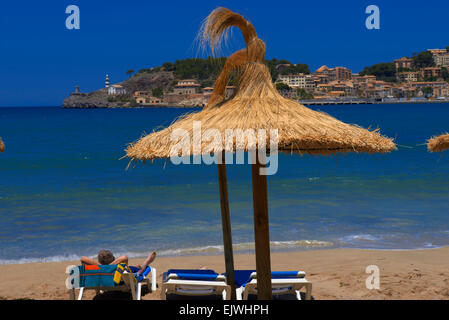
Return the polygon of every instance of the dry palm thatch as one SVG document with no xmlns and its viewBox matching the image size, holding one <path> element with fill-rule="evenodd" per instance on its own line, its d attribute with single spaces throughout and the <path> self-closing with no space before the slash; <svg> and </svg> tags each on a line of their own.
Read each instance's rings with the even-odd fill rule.
<svg viewBox="0 0 449 320">
<path fill-rule="evenodd" d="M 240 69 L 247 61 L 247 54 L 246 49 L 238 51 L 228 58 L 226 61 L 222 71 L 219 75 L 215 83 L 212 95 L 211 96 L 206 107 L 205 108 L 213 107 L 221 103 L 225 100 L 225 91 L 232 71 Z"/>
<path fill-rule="evenodd" d="M 268 68 L 264 63 L 265 45 L 257 36 L 253 26 L 239 15 L 227 9 L 219 8 L 212 12 L 202 29 L 204 39 L 209 39 L 211 48 L 215 49 L 221 36 L 232 26 L 238 26 L 243 34 L 247 46 L 246 50 L 237 52 L 230 61 L 229 68 L 223 70 L 220 76 L 226 79 L 233 68 L 239 68 L 241 73 L 236 95 L 230 100 L 222 102 L 216 102 L 199 112 L 181 117 L 169 127 L 141 138 L 138 142 L 129 145 L 125 152 L 132 159 L 149 160 L 174 156 L 192 156 L 222 152 L 248 151 L 264 147 L 247 132 L 252 131 L 257 133 L 259 129 L 267 130 L 266 146 L 271 144 L 271 130 L 277 130 L 278 150 L 289 153 L 330 154 L 341 152 L 357 152 L 378 153 L 389 152 L 397 148 L 392 140 L 381 135 L 378 130 L 370 131 L 354 125 L 346 124 L 324 113 L 311 110 L 296 102 L 282 97 L 274 87 Z M 202 141 L 195 140 L 194 129 L 200 122 Z M 226 139 L 230 129 L 241 133 L 232 139 Z M 223 83 L 219 82 L 215 85 L 217 95 L 221 94 Z M 179 129 L 188 134 L 180 142 Z M 183 154 L 182 150 L 189 150 Z M 244 57 L 246 52 L 246 62 Z"/>
<path fill-rule="evenodd" d="M 0 138 L 0 152 L 3 152 L 5 150 L 5 146 L 3 141 L 1 137 Z"/>
<path fill-rule="evenodd" d="M 243 35 L 246 45 L 250 49 L 248 46 L 254 39 L 257 39 L 257 34 L 254 26 L 240 15 L 226 8 L 219 7 L 211 12 L 204 22 L 199 33 L 199 38 L 202 45 L 203 46 L 209 45 L 214 54 L 220 47 L 222 42 L 227 40 L 230 28 L 234 26 L 239 28 Z"/>
<path fill-rule="evenodd" d="M 444 151 L 449 149 L 449 134 L 444 134 L 436 137 L 432 137 L 428 142 L 427 146 L 429 151 L 432 152 L 439 152 Z"/>
<path fill-rule="evenodd" d="M 241 73 L 241 69 L 248 61 L 257 62 L 264 62 L 265 54 L 265 44 L 258 38 L 254 26 L 240 15 L 226 8 L 221 7 L 216 9 L 206 18 L 199 34 L 200 41 L 203 48 L 209 44 L 213 54 L 218 50 L 222 42 L 228 38 L 228 33 L 231 27 L 236 26 L 241 30 L 247 48 L 237 51 L 227 59 L 223 69 L 215 83 L 213 92 L 206 107 L 212 107 L 217 105 L 225 100 L 225 88 L 228 83 L 231 72 L 235 70 Z"/>
</svg>

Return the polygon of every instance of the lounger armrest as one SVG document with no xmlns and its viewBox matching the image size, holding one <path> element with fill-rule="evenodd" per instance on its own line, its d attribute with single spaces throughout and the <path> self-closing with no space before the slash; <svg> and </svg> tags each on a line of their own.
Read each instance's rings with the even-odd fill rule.
<svg viewBox="0 0 449 320">
<path fill-rule="evenodd" d="M 175 273 L 170 273 L 166 278 L 166 280 L 174 279 L 178 279 L 178 275 Z"/>
<path fill-rule="evenodd" d="M 222 281 L 226 282 L 226 277 L 223 275 L 218 275 L 216 279 L 216 281 Z"/>
</svg>

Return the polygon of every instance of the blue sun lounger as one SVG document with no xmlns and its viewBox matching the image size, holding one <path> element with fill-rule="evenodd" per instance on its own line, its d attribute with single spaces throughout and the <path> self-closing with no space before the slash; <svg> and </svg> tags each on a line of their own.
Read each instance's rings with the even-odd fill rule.
<svg viewBox="0 0 449 320">
<path fill-rule="evenodd" d="M 305 277 L 305 272 L 301 271 L 275 271 L 271 272 L 272 292 L 273 296 L 277 296 L 289 294 L 290 295 L 294 294 L 297 300 L 301 300 L 301 295 L 300 290 L 305 287 L 306 291 L 306 300 L 311 299 L 312 285 Z M 257 295 L 257 275 L 256 270 L 235 270 L 235 279 L 237 300 L 247 300 L 249 295 Z"/>
<path fill-rule="evenodd" d="M 202 297 L 206 298 L 207 297 L 219 296 L 224 300 L 230 300 L 230 287 L 226 282 L 226 276 L 217 274 L 214 270 L 177 269 L 171 269 L 163 274 L 161 297 L 165 301 L 169 295 L 185 296 L 185 298 Z"/>
<path fill-rule="evenodd" d="M 66 281 L 66 285 L 69 290 L 69 297 L 71 300 L 75 300 L 75 290 L 79 288 L 79 292 L 77 300 L 82 300 L 83 295 L 85 290 L 94 290 L 98 293 L 101 291 L 116 291 L 131 292 L 133 300 L 141 300 L 141 288 L 143 284 L 147 284 L 150 288 L 150 280 L 149 275 L 151 272 L 151 287 L 152 291 L 156 291 L 156 269 L 148 266 L 142 274 L 137 275 L 138 269 L 137 267 L 129 266 L 129 272 L 125 270 L 121 274 L 119 283 L 114 282 L 114 277 L 117 276 L 118 265 L 83 265 L 79 266 L 68 266 L 66 272 L 69 276 Z"/>
</svg>

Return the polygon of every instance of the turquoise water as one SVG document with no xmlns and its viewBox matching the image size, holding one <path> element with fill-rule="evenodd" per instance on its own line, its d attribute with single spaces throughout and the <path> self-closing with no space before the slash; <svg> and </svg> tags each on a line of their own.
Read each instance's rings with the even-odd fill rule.
<svg viewBox="0 0 449 320">
<path fill-rule="evenodd" d="M 53 261 L 76 258 L 82 255 L 93 255 L 102 248 L 137 256 L 154 249 L 164 256 L 221 252 L 221 224 L 216 166 L 198 165 L 174 165 L 164 160 L 127 169 L 128 160 L 122 158 L 126 144 L 163 125 L 168 125 L 180 114 L 197 110 L 173 109 L 118 109 L 66 110 L 59 108 L 0 108 L 0 134 L 6 143 L 6 151 L 0 155 L 0 263 L 36 261 Z M 289 250 L 336 247 L 396 249 L 433 248 L 449 244 L 449 153 L 429 154 L 424 144 L 430 136 L 449 131 L 449 104 L 365 105 L 316 107 L 346 122 L 380 128 L 383 134 L 396 138 L 400 150 L 384 155 L 349 154 L 327 157 L 280 155 L 278 173 L 268 178 L 271 238 L 273 250 Z M 237 251 L 252 252 L 253 231 L 251 178 L 249 165 L 228 165 L 228 179 L 233 238 Z"/>
</svg>

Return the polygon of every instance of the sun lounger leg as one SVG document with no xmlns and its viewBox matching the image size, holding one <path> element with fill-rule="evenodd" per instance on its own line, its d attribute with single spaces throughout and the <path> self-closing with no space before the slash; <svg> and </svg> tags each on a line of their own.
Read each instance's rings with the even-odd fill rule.
<svg viewBox="0 0 449 320">
<path fill-rule="evenodd" d="M 156 268 L 153 268 L 152 266 L 151 272 L 152 276 L 152 280 L 151 287 L 152 292 L 156 291 L 157 288 L 156 283 Z"/>
<path fill-rule="evenodd" d="M 144 283 L 138 283 L 137 286 L 137 300 L 141 300 L 141 292 L 142 284 Z"/>
<path fill-rule="evenodd" d="M 241 288 L 237 288 L 236 291 L 236 299 L 238 300 L 242 300 L 242 291 L 244 290 L 243 287 L 239 287 Z"/>
<path fill-rule="evenodd" d="M 80 289 L 78 297 L 78 300 L 82 300 L 84 289 L 84 287 L 83 287 L 81 288 Z"/>
</svg>

